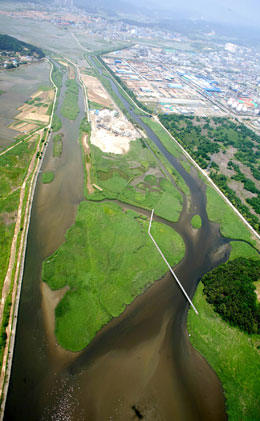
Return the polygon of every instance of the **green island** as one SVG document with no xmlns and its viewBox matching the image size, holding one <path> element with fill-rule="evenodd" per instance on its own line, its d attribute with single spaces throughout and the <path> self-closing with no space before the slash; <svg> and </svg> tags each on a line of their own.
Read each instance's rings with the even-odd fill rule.
<svg viewBox="0 0 260 421">
<path fill-rule="evenodd" d="M 191 224 L 194 229 L 198 229 L 201 228 L 202 223 L 200 215 L 194 215 L 191 220 Z"/>
<path fill-rule="evenodd" d="M 53 132 L 58 132 L 62 127 L 62 123 L 59 117 L 55 114 L 54 113 L 52 121 L 52 125 L 51 127 Z"/>
<path fill-rule="evenodd" d="M 61 133 L 57 134 L 53 137 L 53 157 L 60 157 L 62 155 L 63 147 L 63 141 L 62 143 L 63 134 Z"/>
<path fill-rule="evenodd" d="M 120 206 L 114 203 L 81 202 L 78 211 L 75 224 L 67 231 L 65 243 L 51 256 L 44 261 L 42 273 L 42 279 L 54 290 L 67 286 L 69 289 L 56 308 L 56 325 L 55 332 L 59 344 L 65 348 L 74 351 L 80 351 L 91 342 L 97 332 L 113 317 L 119 316 L 127 305 L 150 284 L 165 274 L 166 267 L 148 235 L 148 219 L 135 212 L 129 210 L 124 212 Z M 167 225 L 154 222 L 152 226 L 152 233 L 172 266 L 179 262 L 184 255 L 185 247 L 181 237 Z"/>
<path fill-rule="evenodd" d="M 79 112 L 78 99 L 78 86 L 76 80 L 67 80 L 66 83 L 66 88 L 64 100 L 61 109 L 61 114 L 66 118 L 71 120 L 75 120 Z"/>
<path fill-rule="evenodd" d="M 54 179 L 54 173 L 50 171 L 42 173 L 42 183 L 47 184 L 51 183 Z"/>
</svg>

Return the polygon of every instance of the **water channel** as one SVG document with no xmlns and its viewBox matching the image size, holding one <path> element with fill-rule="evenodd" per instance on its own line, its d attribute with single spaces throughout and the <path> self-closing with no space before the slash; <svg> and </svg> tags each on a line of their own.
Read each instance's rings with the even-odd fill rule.
<svg viewBox="0 0 260 421">
<path fill-rule="evenodd" d="M 64 234 L 74 221 L 78 204 L 83 198 L 83 173 L 80 148 L 77 139 L 80 122 L 84 114 L 82 92 L 79 97 L 80 113 L 74 123 L 60 116 L 60 107 L 64 91 L 63 87 L 57 112 L 63 122 L 64 148 L 61 158 L 52 158 L 52 144 L 49 145 L 42 169 L 55 171 L 55 180 L 49 185 L 43 185 L 39 178 L 34 199 L 27 249 L 13 366 L 4 420 L 84 420 L 91 421 L 120 420 L 125 421 L 137 419 L 175 421 L 204 420 L 220 421 L 226 419 L 223 392 L 220 382 L 206 361 L 191 347 L 185 325 L 188 307 L 187 302 L 176 284 L 168 273 L 162 279 L 157 281 L 131 304 L 120 317 L 114 319 L 100 331 L 90 345 L 80 353 L 65 352 L 57 346 L 53 333 L 53 304 L 59 297 L 52 294 L 42 285 L 40 276 L 42 260 L 57 249 L 64 240 Z M 170 155 L 152 131 L 145 125 L 121 96 L 115 83 L 111 80 L 111 86 L 131 115 L 181 175 L 190 189 L 191 199 L 186 201 L 178 223 L 173 226 L 183 237 L 186 247 L 186 256 L 177 267 L 176 272 L 190 296 L 194 293 L 199 280 L 204 273 L 228 258 L 230 247 L 227 240 L 220 235 L 218 227 L 207 220 L 205 186 L 194 170 L 188 174 L 174 157 Z M 191 228 L 190 219 L 196 213 L 202 217 L 202 228 L 195 233 Z"/>
</svg>

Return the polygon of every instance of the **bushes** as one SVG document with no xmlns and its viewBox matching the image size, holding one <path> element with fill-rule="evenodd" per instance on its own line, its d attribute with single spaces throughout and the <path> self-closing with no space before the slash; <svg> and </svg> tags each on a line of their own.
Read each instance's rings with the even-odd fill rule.
<svg viewBox="0 0 260 421">
<path fill-rule="evenodd" d="M 202 280 L 204 287 L 203 291 L 207 297 L 207 301 L 214 306 L 214 310 L 226 321 L 230 322 L 230 325 L 239 327 L 242 331 L 250 333 L 260 333 L 260 304 L 258 303 L 253 282 L 258 280 L 260 269 L 260 260 L 256 261 L 252 259 L 238 258 L 220 266 L 205 275 Z"/>
</svg>

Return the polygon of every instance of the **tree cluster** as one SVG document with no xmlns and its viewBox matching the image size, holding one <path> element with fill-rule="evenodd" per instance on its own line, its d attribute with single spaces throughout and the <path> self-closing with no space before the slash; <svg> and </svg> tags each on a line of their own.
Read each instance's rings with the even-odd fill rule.
<svg viewBox="0 0 260 421">
<path fill-rule="evenodd" d="M 226 321 L 230 323 L 230 325 L 239 327 L 243 331 L 250 333 L 260 333 L 260 305 L 257 301 L 254 282 L 258 280 L 260 271 L 260 261 L 251 259 L 242 258 L 238 258 L 221 265 L 205 275 L 202 279 L 204 286 L 203 291 L 208 302 L 213 305 L 215 311 Z"/>
<path fill-rule="evenodd" d="M 0 34 L 0 50 L 7 51 L 19 52 L 23 55 L 30 56 L 34 55 L 38 58 L 42 58 L 46 56 L 45 55 L 43 51 L 39 48 L 30 44 L 26 43 L 8 35 Z"/>
</svg>

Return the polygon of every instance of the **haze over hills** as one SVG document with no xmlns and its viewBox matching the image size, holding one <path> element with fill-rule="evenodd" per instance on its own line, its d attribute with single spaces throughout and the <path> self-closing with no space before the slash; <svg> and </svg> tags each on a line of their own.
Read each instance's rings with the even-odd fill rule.
<svg viewBox="0 0 260 421">
<path fill-rule="evenodd" d="M 111 17 L 120 17 L 124 19 L 130 19 L 129 23 L 135 23 L 130 20 L 132 20 L 141 24 L 148 21 L 150 25 L 159 27 L 167 30 L 185 33 L 191 32 L 200 33 L 214 33 L 225 36 L 239 38 L 243 40 L 260 40 L 260 30 L 258 22 L 258 17 L 260 13 L 260 4 L 255 0 L 248 0 L 246 3 L 242 0 L 214 0 L 210 2 L 206 0 L 198 0 L 194 2 L 191 0 L 185 0 L 181 3 L 169 0 L 165 0 L 161 3 L 156 0 L 48 0 L 44 2 L 43 0 L 33 0 L 34 3 L 46 6 L 51 5 L 63 7 L 67 7 L 72 5 L 83 9 L 90 13 L 101 13 Z M 27 1 L 21 0 L 16 0 L 19 2 L 24 3 Z M 14 0 L 6 0 L 5 1 L 11 2 Z"/>
</svg>

